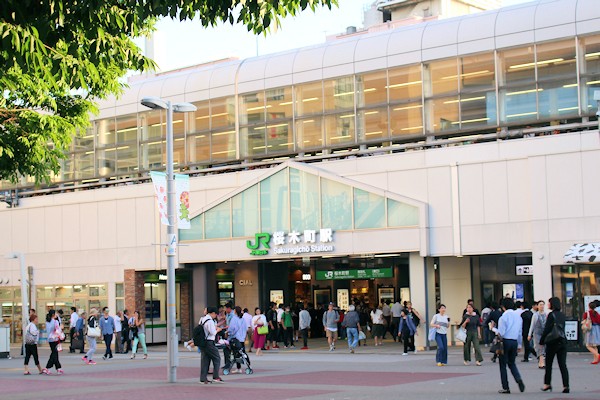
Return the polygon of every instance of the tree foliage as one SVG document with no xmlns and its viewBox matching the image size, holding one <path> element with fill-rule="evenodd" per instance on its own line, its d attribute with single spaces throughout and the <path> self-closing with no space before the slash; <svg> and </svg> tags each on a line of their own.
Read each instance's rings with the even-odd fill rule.
<svg viewBox="0 0 600 400">
<path fill-rule="evenodd" d="M 149 34 L 158 18 L 167 17 L 188 20 L 196 18 L 205 26 L 212 26 L 219 22 L 240 23 L 255 33 L 265 33 L 284 16 L 293 15 L 308 8 L 314 11 L 317 7 L 337 5 L 337 0 L 79 0 L 2 0 L 0 7 L 0 87 L 4 88 L 0 101 L 0 179 L 17 180 L 19 176 L 32 176 L 36 182 L 49 181 L 53 172 L 57 173 L 74 135 L 88 126 L 90 113 L 95 111 L 95 100 L 122 93 L 123 84 L 120 80 L 128 70 L 144 71 L 155 68 L 153 61 L 145 57 L 131 39 Z"/>
</svg>

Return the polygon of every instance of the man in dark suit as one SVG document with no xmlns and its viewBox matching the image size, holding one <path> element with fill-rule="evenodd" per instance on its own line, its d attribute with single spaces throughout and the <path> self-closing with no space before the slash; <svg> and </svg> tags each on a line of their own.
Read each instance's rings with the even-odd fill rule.
<svg viewBox="0 0 600 400">
<path fill-rule="evenodd" d="M 523 362 L 529 362 L 529 355 L 532 354 L 537 357 L 537 353 L 532 346 L 530 341 L 526 339 L 528 339 L 528 334 L 531 324 L 533 314 L 530 309 L 530 304 L 527 302 L 523 302 L 521 305 L 522 312 L 521 313 L 521 317 L 523 321 L 522 336 L 523 340 L 524 356 Z"/>
<path fill-rule="evenodd" d="M 493 303 L 489 306 L 492 310 L 488 316 L 484 323 L 491 331 L 490 323 L 494 323 L 492 327 L 498 327 L 499 319 L 502 315 L 502 310 L 500 306 L 495 302 L 491 302 Z M 490 360 L 495 363 L 498 357 L 498 356 L 495 352 Z"/>
</svg>

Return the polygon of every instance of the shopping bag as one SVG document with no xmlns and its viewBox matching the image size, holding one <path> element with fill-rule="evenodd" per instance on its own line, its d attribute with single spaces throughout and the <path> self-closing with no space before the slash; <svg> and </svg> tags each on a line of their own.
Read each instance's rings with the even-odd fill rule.
<svg viewBox="0 0 600 400">
<path fill-rule="evenodd" d="M 467 334 L 466 329 L 460 327 L 455 336 L 456 340 L 458 340 L 462 342 L 466 342 Z"/>
</svg>

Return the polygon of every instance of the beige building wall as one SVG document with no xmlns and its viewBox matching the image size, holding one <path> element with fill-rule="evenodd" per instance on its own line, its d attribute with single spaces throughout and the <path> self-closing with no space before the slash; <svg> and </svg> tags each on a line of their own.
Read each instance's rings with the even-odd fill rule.
<svg viewBox="0 0 600 400">
<path fill-rule="evenodd" d="M 469 257 L 456 258 L 454 257 L 441 257 L 439 266 L 438 267 L 440 271 L 441 303 L 445 304 L 447 308 L 447 313 L 450 317 L 450 323 L 453 324 L 459 323 L 462 318 L 462 311 L 465 309 L 468 299 L 471 298 L 472 288 Z"/>
</svg>

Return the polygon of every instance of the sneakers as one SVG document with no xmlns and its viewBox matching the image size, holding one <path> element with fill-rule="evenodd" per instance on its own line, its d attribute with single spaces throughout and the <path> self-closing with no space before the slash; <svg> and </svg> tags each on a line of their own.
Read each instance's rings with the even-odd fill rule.
<svg viewBox="0 0 600 400">
<path fill-rule="evenodd" d="M 445 365 L 443 363 L 439 362 L 437 364 L 438 367 L 442 367 Z"/>
<path fill-rule="evenodd" d="M 333 352 L 335 347 L 331 344 L 329 347 L 330 347 L 329 350 L 331 352 Z"/>
<path fill-rule="evenodd" d="M 92 360 L 88 360 L 87 362 L 86 360 L 86 364 L 91 365 L 96 365 L 96 362 Z"/>
<path fill-rule="evenodd" d="M 350 349 L 350 353 L 353 354 L 354 354 L 354 349 Z"/>
<path fill-rule="evenodd" d="M 106 355 L 103 355 L 102 358 L 104 360 L 108 359 L 107 358 Z"/>
<path fill-rule="evenodd" d="M 45 367 L 42 371 L 43 374 L 48 375 L 52 375 L 52 372 L 50 371 L 46 368 Z"/>
<path fill-rule="evenodd" d="M 85 357 L 84 355 L 81 359 L 82 361 L 87 362 L 88 361 L 87 358 L 87 354 Z"/>
<path fill-rule="evenodd" d="M 409 354 L 405 352 L 401 355 L 406 356 Z"/>
<path fill-rule="evenodd" d="M 130 358 L 131 359 L 135 359 L 136 355 L 137 354 L 133 353 Z"/>
<path fill-rule="evenodd" d="M 57 375 L 63 375 L 64 373 L 65 372 L 61 369 L 58 369 L 57 371 Z"/>
<path fill-rule="evenodd" d="M 308 350 L 308 347 L 305 346 L 300 349 L 302 350 Z"/>
<path fill-rule="evenodd" d="M 201 384 L 211 384 L 212 382 L 208 380 L 204 381 L 200 381 Z"/>
<path fill-rule="evenodd" d="M 212 382 L 215 383 L 219 383 L 221 384 L 226 383 L 220 378 L 216 378 L 215 380 L 214 378 Z"/>
<path fill-rule="evenodd" d="M 273 348 L 274 349 L 278 349 L 281 348 L 277 345 L 274 345 Z"/>
</svg>

